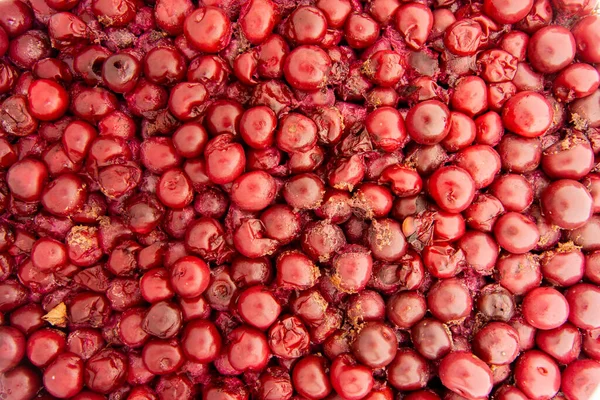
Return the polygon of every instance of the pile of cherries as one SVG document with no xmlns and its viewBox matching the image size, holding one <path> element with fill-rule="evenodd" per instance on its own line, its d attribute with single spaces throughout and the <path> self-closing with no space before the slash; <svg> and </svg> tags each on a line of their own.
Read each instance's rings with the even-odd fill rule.
<svg viewBox="0 0 600 400">
<path fill-rule="evenodd" d="M 1 0 L 0 17 L 0 399 L 147 400 L 482 400 L 589 400 L 600 395 L 600 163 L 600 19 L 591 0 Z"/>
</svg>

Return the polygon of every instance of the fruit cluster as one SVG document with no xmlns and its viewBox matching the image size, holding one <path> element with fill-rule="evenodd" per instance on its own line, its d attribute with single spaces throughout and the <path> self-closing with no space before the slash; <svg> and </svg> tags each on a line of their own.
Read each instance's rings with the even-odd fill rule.
<svg viewBox="0 0 600 400">
<path fill-rule="evenodd" d="M 462 400 L 588 400 L 600 394 L 600 166 L 600 17 L 592 0 L 0 0 L 0 399 L 13 400 Z"/>
</svg>

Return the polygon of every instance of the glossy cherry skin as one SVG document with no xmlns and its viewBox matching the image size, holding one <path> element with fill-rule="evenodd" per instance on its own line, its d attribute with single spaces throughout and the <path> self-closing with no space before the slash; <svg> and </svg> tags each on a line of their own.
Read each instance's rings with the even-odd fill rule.
<svg viewBox="0 0 600 400">
<path fill-rule="evenodd" d="M 544 331 L 539 331 L 536 335 L 536 345 L 542 350 L 556 359 L 561 364 L 570 364 L 580 356 L 582 339 L 579 331 L 573 324 L 567 323 L 555 329 Z"/>
<path fill-rule="evenodd" d="M 371 372 L 367 367 L 357 364 L 355 360 L 348 354 L 343 354 L 335 358 L 331 366 L 330 373 L 331 384 L 337 393 L 350 400 L 357 400 L 361 399 L 367 395 L 373 386 L 373 378 Z"/>
<path fill-rule="evenodd" d="M 501 24 L 513 24 L 524 18 L 530 11 L 533 5 L 533 0 L 529 0 L 521 2 L 514 0 L 484 0 L 483 11 L 489 16 L 497 22 Z"/>
<path fill-rule="evenodd" d="M 25 354 L 26 348 L 26 340 L 24 335 L 20 331 L 15 328 L 7 326 L 2 326 L 0 330 L 2 334 L 2 339 L 0 342 L 0 348 L 6 356 L 4 356 L 0 365 L 0 370 L 3 373 L 17 366 Z"/>
<path fill-rule="evenodd" d="M 294 386 L 299 393 L 307 398 L 318 400 L 325 398 L 331 392 L 332 388 L 327 372 L 327 364 L 325 358 L 315 355 L 307 355 L 299 360 L 296 364 L 292 372 L 292 381 Z"/>
<path fill-rule="evenodd" d="M 293 11 L 288 19 L 284 29 L 284 35 L 291 41 L 302 45 L 313 44 L 319 44 L 324 38 L 326 31 L 326 19 L 324 14 L 319 8 L 308 6 L 300 6 Z"/>
<path fill-rule="evenodd" d="M 531 38 L 528 47 L 528 57 L 533 67 L 537 70 L 543 73 L 554 73 L 561 70 L 572 62 L 575 56 L 576 48 L 576 41 L 570 31 L 565 28 L 557 26 L 549 26 L 541 29 L 534 34 Z"/>
<path fill-rule="evenodd" d="M 569 399 L 580 400 L 587 398 L 593 397 L 595 383 L 600 378 L 600 365 L 597 361 L 591 360 L 577 360 L 566 367 L 562 374 L 562 381 L 561 390 Z"/>
<path fill-rule="evenodd" d="M 461 168 L 448 166 L 439 169 L 428 179 L 428 190 L 430 194 L 434 199 L 439 207 L 448 212 L 461 212 L 468 208 L 472 201 L 475 195 L 475 183 L 467 171 Z M 447 195 L 452 192 L 452 196 Z"/>
<path fill-rule="evenodd" d="M 247 326 L 242 326 L 233 330 L 230 335 L 230 342 L 227 355 L 229 361 L 234 368 L 243 371 L 247 370 L 254 371 L 262 370 L 266 365 L 268 361 L 269 349 L 264 333 L 254 328 Z"/>
<path fill-rule="evenodd" d="M 175 292 L 180 296 L 184 298 L 192 298 L 200 295 L 208 288 L 210 277 L 210 272 L 208 267 L 204 261 L 196 257 L 191 256 L 187 256 L 177 260 L 171 269 L 171 284 Z"/>
<path fill-rule="evenodd" d="M 460 395 L 475 398 L 485 397 L 490 393 L 493 386 L 491 369 L 484 362 L 469 352 L 455 351 L 442 359 L 439 369 L 439 375 L 443 385 L 447 388 Z"/>
<path fill-rule="evenodd" d="M 256 0 L 248 2 L 238 19 L 241 29 L 245 36 L 252 44 L 257 45 L 262 43 L 266 39 L 273 29 L 278 19 L 278 13 L 273 3 L 269 0 Z"/>
<path fill-rule="evenodd" d="M 390 327 L 380 322 L 370 322 L 365 325 L 357 336 L 352 345 L 353 353 L 360 362 L 372 368 L 379 368 L 387 366 L 394 358 L 396 354 L 398 345 L 396 336 Z"/>
<path fill-rule="evenodd" d="M 42 188 L 48 176 L 48 170 L 45 164 L 33 158 L 24 158 L 14 164 L 10 167 L 6 176 L 6 180 L 9 188 L 13 196 L 22 201 L 34 201 L 39 200 L 42 192 Z"/>
<path fill-rule="evenodd" d="M 433 318 L 424 318 L 415 324 L 411 329 L 411 337 L 415 347 L 419 354 L 425 358 L 431 360 L 437 360 L 443 357 L 451 351 L 451 342 L 450 333 L 446 325 L 445 325 Z"/>
<path fill-rule="evenodd" d="M 534 222 L 527 217 L 515 212 L 508 212 L 499 218 L 494 227 L 494 233 L 499 245 L 506 250 L 514 254 L 521 254 L 526 253 L 534 248 L 537 244 L 540 236 L 539 231 Z"/>
<path fill-rule="evenodd" d="M 183 28 L 185 36 L 192 45 L 201 51 L 209 53 L 215 53 L 223 49 L 228 45 L 231 38 L 231 24 L 225 13 L 220 8 L 210 6 L 208 7 L 200 7 L 186 17 Z"/>
<path fill-rule="evenodd" d="M 515 368 L 515 380 L 517 387 L 523 391 L 529 398 L 537 399 L 546 397 L 550 398 L 558 392 L 560 385 L 561 374 L 557 364 L 546 354 L 537 350 L 531 350 L 522 354 L 517 361 Z"/>
<path fill-rule="evenodd" d="M 449 131 L 450 127 L 450 113 L 447 107 L 442 103 L 436 100 L 428 100 L 418 104 L 410 109 L 406 117 L 406 126 L 408 134 L 413 140 L 420 144 L 431 145 L 439 143 L 445 138 Z"/>
<path fill-rule="evenodd" d="M 536 328 L 547 330 L 556 328 L 562 325 L 567 319 L 569 315 L 569 304 L 562 294 L 556 290 L 551 288 L 536 288 L 529 292 L 525 297 L 522 304 L 523 310 L 523 314 L 528 323 Z"/>
<path fill-rule="evenodd" d="M 261 330 L 265 330 L 275 322 L 281 311 L 281 306 L 269 291 L 263 285 L 257 285 L 246 289 L 240 294 L 237 300 L 237 308 L 240 315 L 245 322 Z"/>
<path fill-rule="evenodd" d="M 575 181 L 566 179 L 556 181 L 552 183 L 546 188 L 542 194 L 542 208 L 544 213 L 552 223 L 564 229 L 575 229 L 584 225 L 592 215 L 592 204 L 593 200 L 583 185 Z"/>
<path fill-rule="evenodd" d="M 253 171 L 242 175 L 234 181 L 231 190 L 231 200 L 238 205 L 241 209 L 249 211 L 259 211 L 264 209 L 274 200 L 276 193 L 276 186 L 275 181 L 271 175 L 263 171 Z"/>
<path fill-rule="evenodd" d="M 109 89 L 117 93 L 125 93 L 131 90 L 135 87 L 138 78 L 141 73 L 141 67 L 139 61 L 131 55 L 124 53 L 109 56 L 102 65 L 102 79 Z"/>
<path fill-rule="evenodd" d="M 458 321 L 469 315 L 472 308 L 472 300 L 469 292 L 465 285 L 461 283 L 458 279 L 451 278 L 437 282 L 429 291 L 427 297 L 427 303 L 432 314 L 441 321 L 446 323 Z"/>
<path fill-rule="evenodd" d="M 57 83 L 53 81 L 45 79 L 35 80 L 30 86 L 28 95 L 29 101 L 29 109 L 34 117 L 44 121 L 50 121 L 60 118 L 66 111 L 68 107 L 69 99 L 67 91 Z"/>
<path fill-rule="evenodd" d="M 68 398 L 74 396 L 82 390 L 84 382 L 83 376 L 84 374 L 84 368 L 83 361 L 76 355 L 70 352 L 66 352 L 59 355 L 45 370 L 43 376 L 44 385 L 47 391 L 52 395 L 59 398 Z"/>
<path fill-rule="evenodd" d="M 595 286 L 587 283 L 580 283 L 569 288 L 564 295 L 569 305 L 569 321 L 579 328 L 582 329 L 597 329 L 600 325 L 600 315 L 595 308 L 591 307 L 591 305 L 600 294 L 600 290 Z"/>
<path fill-rule="evenodd" d="M 551 124 L 554 114 L 550 105 L 542 95 L 528 91 L 519 93 L 508 100 L 503 109 L 502 120 L 506 128 L 512 132 L 525 137 L 538 137 L 544 134 Z"/>
<path fill-rule="evenodd" d="M 220 353 L 222 345 L 222 339 L 215 325 L 209 321 L 203 320 L 195 320 L 187 324 L 183 332 L 182 341 L 182 350 L 186 356 L 194 361 L 201 363 L 206 363 L 214 361 Z"/>
<path fill-rule="evenodd" d="M 154 339 L 146 343 L 142 351 L 142 359 L 145 366 L 152 374 L 161 375 L 169 374 L 180 368 L 184 362 L 184 355 L 179 344 L 175 341 Z"/>
<path fill-rule="evenodd" d="M 579 21 L 573 28 L 571 32 L 575 39 L 577 51 L 577 55 L 584 61 L 590 63 L 596 63 L 600 61 L 600 55 L 593 44 L 598 39 L 598 26 L 600 23 L 600 18 L 595 15 L 590 15 Z"/>
</svg>

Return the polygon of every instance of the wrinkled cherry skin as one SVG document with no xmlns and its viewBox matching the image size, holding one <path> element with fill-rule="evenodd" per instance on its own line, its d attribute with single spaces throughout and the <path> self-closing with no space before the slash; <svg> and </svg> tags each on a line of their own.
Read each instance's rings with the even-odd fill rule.
<svg viewBox="0 0 600 400">
<path fill-rule="evenodd" d="M 420 49 L 426 41 L 433 27 L 433 15 L 429 7 L 419 3 L 412 2 L 401 6 L 397 9 L 395 23 L 398 30 L 404 38 L 409 46 L 415 50 Z"/>
</svg>

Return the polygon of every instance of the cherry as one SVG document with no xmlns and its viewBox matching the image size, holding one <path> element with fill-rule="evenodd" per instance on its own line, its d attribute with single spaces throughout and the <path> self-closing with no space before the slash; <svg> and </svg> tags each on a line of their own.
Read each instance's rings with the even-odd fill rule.
<svg viewBox="0 0 600 400">
<path fill-rule="evenodd" d="M 490 189 L 490 193 L 502 200 L 494 191 L 494 186 L 498 184 L 499 179 L 495 179 L 496 174 L 500 171 L 501 165 L 500 155 L 490 146 L 480 144 L 471 146 L 460 151 L 457 155 L 455 162 L 457 166 L 465 170 L 470 174 L 474 181 L 476 188 L 480 189 L 488 186 L 494 182 L 494 184 Z"/>
<path fill-rule="evenodd" d="M 551 397 L 559 391 L 561 375 L 557 365 L 549 356 L 542 352 L 537 350 L 531 350 L 522 354 L 519 358 L 515 366 L 515 382 L 517 387 L 522 390 L 525 395 L 530 398 Z"/>
<path fill-rule="evenodd" d="M 554 115 L 551 107 L 547 100 L 540 94 L 528 91 L 524 91 L 517 94 L 509 99 L 505 104 L 502 115 L 502 121 L 507 129 L 516 134 L 526 137 L 538 137 L 544 134 L 550 126 Z"/>
<path fill-rule="evenodd" d="M 199 50 L 208 53 L 215 53 L 221 51 L 228 45 L 231 38 L 231 25 L 229 20 L 225 14 L 220 8 L 210 6 L 208 7 L 200 7 L 190 14 L 185 18 L 183 31 L 188 41 Z"/>
<path fill-rule="evenodd" d="M 363 49 L 371 45 L 376 41 L 380 28 L 379 24 L 367 14 L 352 13 L 348 18 L 344 26 L 344 36 L 350 47 L 357 49 Z"/>
<path fill-rule="evenodd" d="M 489 193 L 498 198 L 506 211 L 523 212 L 532 204 L 534 196 L 533 189 L 527 179 L 521 175 L 513 174 L 505 174 L 496 178 L 490 188 Z"/>
<path fill-rule="evenodd" d="M 582 329 L 597 329 L 600 325 L 600 314 L 594 308 L 590 306 L 600 294 L 600 290 L 596 286 L 585 283 L 580 283 L 569 288 L 564 295 L 568 303 L 569 312 L 568 317 L 569 321 L 579 328 Z"/>
<path fill-rule="evenodd" d="M 366 396 L 372 388 L 374 383 L 371 372 L 368 368 L 357 363 L 350 355 L 342 354 L 335 358 L 332 363 L 330 371 L 330 378 L 332 386 L 336 392 L 345 398 L 350 399 L 357 400 Z"/>
<path fill-rule="evenodd" d="M 439 169 L 429 178 L 427 186 L 428 191 L 439 207 L 448 212 L 461 212 L 468 208 L 472 201 L 475 195 L 475 183 L 469 173 L 462 168 L 451 166 L 446 166 Z"/>
<path fill-rule="evenodd" d="M 260 329 L 265 330 L 275 322 L 281 311 L 281 307 L 277 301 L 270 292 L 268 292 L 264 286 L 258 285 L 246 289 L 240 294 L 237 300 L 237 306 L 238 312 L 242 319 L 248 324 Z"/>
<path fill-rule="evenodd" d="M 69 216 L 81 210 L 85 201 L 87 196 L 86 185 L 77 175 L 71 174 L 63 174 L 58 177 L 47 184 L 42 193 L 41 198 L 41 202 L 45 209 L 52 214 L 63 217 Z"/>
<path fill-rule="evenodd" d="M 436 100 L 428 100 L 418 104 L 414 107 L 410 109 L 406 117 L 406 128 L 409 136 L 417 143 L 427 145 L 432 145 L 441 142 L 448 134 L 450 127 L 450 113 L 447 107 L 442 103 Z"/>
<path fill-rule="evenodd" d="M 531 37 L 528 47 L 528 57 L 530 62 L 535 69 L 543 73 L 554 73 L 561 70 L 572 62 L 575 56 L 576 48 L 576 42 L 574 36 L 568 29 L 554 25 L 541 28 Z"/>
<path fill-rule="evenodd" d="M 553 224 L 565 229 L 573 229 L 578 228 L 584 225 L 592 215 L 592 198 L 583 185 L 575 181 L 565 179 L 553 182 L 543 192 L 541 198 L 543 211 Z"/>
<path fill-rule="evenodd" d="M 508 212 L 499 218 L 494 226 L 494 234 L 499 245 L 504 249 L 514 254 L 523 254 L 533 249 L 537 244 L 540 237 L 539 231 L 536 225 L 527 217 L 521 214 L 514 212 Z"/>
<path fill-rule="evenodd" d="M 323 399 L 331 392 L 332 388 L 327 372 L 327 363 L 323 357 L 315 355 L 307 355 L 299 360 L 292 371 L 292 382 L 297 391 L 303 396 L 314 399 Z"/>
<path fill-rule="evenodd" d="M 59 241 L 49 238 L 43 238 L 36 241 L 32 249 L 31 256 L 31 260 L 34 266 L 41 271 L 46 272 L 55 272 L 66 265 L 68 259 L 65 246 Z"/>
<path fill-rule="evenodd" d="M 0 372 L 5 373 L 18 365 L 23 358 L 26 352 L 26 340 L 24 334 L 15 328 L 7 326 L 2 326 L 0 330 L 2 334 L 2 339 L 0 342 L 0 348 L 5 356 L 0 364 Z"/>
<path fill-rule="evenodd" d="M 600 61 L 600 56 L 596 50 L 594 49 L 592 44 L 597 37 L 598 33 L 597 27 L 600 21 L 600 20 L 597 16 L 591 15 L 582 19 L 575 25 L 571 31 L 576 43 L 577 54 L 584 62 L 594 63 Z"/>
<path fill-rule="evenodd" d="M 26 157 L 13 164 L 9 169 L 6 175 L 6 181 L 11 192 L 17 199 L 24 201 L 35 201 L 40 199 L 45 182 L 48 176 L 48 171 L 46 165 L 40 161 L 32 158 Z"/>
<path fill-rule="evenodd" d="M 471 353 L 462 351 L 456 351 L 444 357 L 441 362 L 439 368 L 439 375 L 442 383 L 445 387 L 462 396 L 466 396 L 474 398 L 485 397 L 490 393 L 493 386 L 491 370 L 484 362 Z"/>
<path fill-rule="evenodd" d="M 120 0 L 116 1 L 102 0 L 94 0 L 92 3 L 92 10 L 101 23 L 106 26 L 123 26 L 134 20 L 136 13 L 136 7 L 135 3 L 129 0 Z"/>
<path fill-rule="evenodd" d="M 478 49 L 480 45 L 483 32 L 480 24 L 473 20 L 469 19 L 465 19 L 463 20 L 452 23 L 444 29 L 440 29 L 444 34 L 444 44 L 449 51 L 454 54 L 460 56 L 467 56 L 474 55 Z M 435 14 L 434 17 L 434 24 L 435 22 L 435 17 L 440 15 Z"/>
<path fill-rule="evenodd" d="M 231 195 L 232 201 L 238 205 L 242 209 L 250 211 L 259 211 L 264 209 L 271 203 L 275 196 L 275 182 L 272 176 L 262 171 L 254 171 L 242 175 L 234 181 L 231 191 Z"/>
<path fill-rule="evenodd" d="M 208 363 L 214 361 L 220 353 L 222 344 L 222 339 L 215 325 L 209 321 L 201 320 L 195 320 L 185 326 L 182 338 L 182 350 L 186 357 L 196 362 L 203 363 Z"/>
<path fill-rule="evenodd" d="M 175 0 L 177 1 L 170 0 L 168 1 L 160 0 L 156 2 L 154 13 L 154 17 L 156 20 L 156 24 L 164 31 L 172 35 L 177 35 L 183 33 L 183 26 L 186 16 L 190 14 L 193 10 L 193 4 L 187 0 Z"/>
<path fill-rule="evenodd" d="M 521 2 L 513 0 L 484 0 L 483 11 L 489 16 L 497 22 L 501 24 L 513 24 L 524 18 L 530 11 L 533 5 L 533 0 L 528 0 L 524 2 Z"/>
<path fill-rule="evenodd" d="M 464 284 L 455 278 L 438 281 L 429 291 L 427 297 L 427 302 L 430 312 L 439 320 L 446 323 L 459 321 L 470 314 L 472 307 L 472 301 L 470 293 Z"/>
<path fill-rule="evenodd" d="M 538 329 L 548 330 L 556 328 L 565 323 L 569 315 L 569 305 L 563 295 L 555 289 L 543 287 L 532 289 L 525 297 L 522 304 L 522 309 L 523 315 L 529 324 Z"/>
<path fill-rule="evenodd" d="M 538 331 L 536 335 L 536 345 L 542 350 L 556 359 L 560 364 L 570 364 L 578 358 L 581 350 L 581 335 L 576 327 L 569 323 L 566 323 L 561 326 L 554 329 L 543 331 Z"/>
<path fill-rule="evenodd" d="M 600 364 L 593 360 L 577 360 L 566 367 L 562 374 L 562 382 L 561 389 L 565 395 L 570 399 L 580 400 L 593 395 L 595 390 L 594 386 L 600 373 Z"/>
<path fill-rule="evenodd" d="M 268 332 L 268 345 L 273 354 L 283 360 L 289 360 L 298 358 L 308 353 L 309 347 L 309 333 L 307 329 L 299 318 L 294 316 L 283 316 L 272 325 Z M 326 313 L 322 324 L 316 327 L 316 331 L 311 335 L 315 340 L 324 341 L 318 336 L 319 328 L 329 329 L 330 328 L 334 330 L 340 325 L 335 326 L 336 318 L 331 315 Z"/>
<path fill-rule="evenodd" d="M 66 352 L 58 355 L 54 361 L 44 370 L 43 377 L 44 386 L 49 393 L 54 396 L 60 398 L 68 398 L 74 396 L 83 389 L 84 379 L 84 367 L 82 359 L 73 353 Z"/>
<path fill-rule="evenodd" d="M 433 27 L 433 15 L 430 9 L 424 5 L 419 3 L 413 2 L 401 6 L 397 9 L 395 21 L 396 27 L 406 41 L 409 46 L 415 50 L 419 50 L 425 43 Z"/>
<path fill-rule="evenodd" d="M 404 146 L 407 136 L 404 120 L 398 111 L 392 107 L 384 106 L 370 113 L 365 122 L 365 126 L 375 145 L 384 151 L 389 152 L 393 152 Z"/>
<path fill-rule="evenodd" d="M 269 351 L 269 347 L 264 333 L 254 328 L 247 326 L 242 326 L 233 330 L 229 335 L 230 341 L 227 353 L 227 357 L 233 368 L 242 371 L 248 370 L 253 371 L 262 370 L 266 365 L 268 361 Z"/>
<path fill-rule="evenodd" d="M 179 369 L 184 364 L 184 355 L 177 341 L 173 340 L 166 340 L 154 339 L 147 342 L 144 346 L 142 352 L 142 358 L 144 365 L 150 373 L 157 375 L 164 375 L 169 374 Z"/>
<path fill-rule="evenodd" d="M 10 41 L 8 52 L 8 57 L 17 67 L 25 69 L 30 69 L 40 60 L 49 57 L 51 54 L 51 43 L 49 37 L 41 31 L 37 30 L 30 30 L 24 33 Z M 9 21 L 5 20 L 5 30 L 7 25 L 6 23 L 11 24 Z"/>
<path fill-rule="evenodd" d="M 415 348 L 420 355 L 429 360 L 438 360 L 450 352 L 452 344 L 450 334 L 448 327 L 436 319 L 428 318 L 423 318 L 411 328 L 411 335 Z"/>
<path fill-rule="evenodd" d="M 361 329 L 352 345 L 353 353 L 359 362 L 373 368 L 381 368 L 386 366 L 391 363 L 396 355 L 398 345 L 396 336 L 393 330 L 388 326 L 380 322 L 369 322 Z"/>
<path fill-rule="evenodd" d="M 517 357 L 519 353 L 519 337 L 517 331 L 509 325 L 503 322 L 491 322 L 478 331 L 474 338 L 473 345 L 473 352 L 477 355 L 484 361 L 489 364 L 500 365 L 504 365 L 512 363 Z"/>
<path fill-rule="evenodd" d="M 122 53 L 109 56 L 102 64 L 102 79 L 109 89 L 117 93 L 125 93 L 130 91 L 135 88 L 138 78 L 141 73 L 141 67 L 139 61 L 131 55 L 126 53 Z"/>
<path fill-rule="evenodd" d="M 451 104 L 454 110 L 461 112 L 472 118 L 486 110 L 488 106 L 488 96 L 485 83 L 481 78 L 475 77 L 463 77 L 458 81 L 450 99 Z M 451 123 L 452 125 L 452 115 L 456 114 L 452 112 L 451 115 Z M 448 135 L 453 134 L 451 125 L 451 131 Z M 449 138 L 445 138 L 444 141 L 450 140 Z"/>
</svg>

